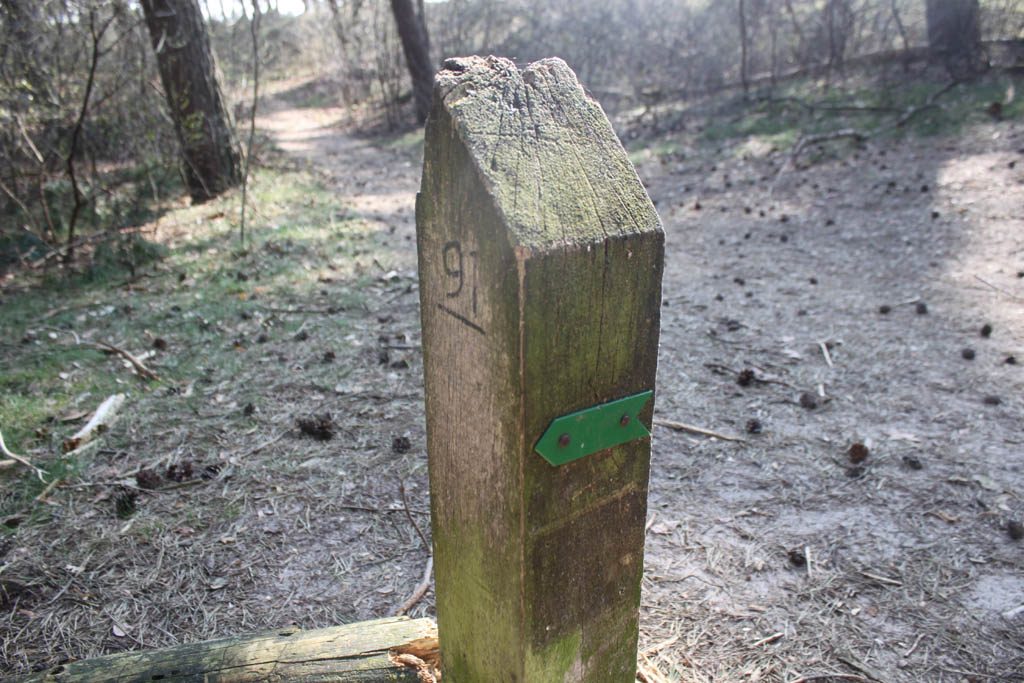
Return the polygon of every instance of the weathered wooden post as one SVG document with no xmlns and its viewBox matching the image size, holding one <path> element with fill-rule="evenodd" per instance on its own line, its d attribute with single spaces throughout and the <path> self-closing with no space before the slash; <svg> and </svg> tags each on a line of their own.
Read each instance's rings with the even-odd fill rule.
<svg viewBox="0 0 1024 683">
<path fill-rule="evenodd" d="M 650 447 L 649 433 L 658 344 L 663 235 L 656 212 L 601 108 L 586 96 L 571 69 L 560 59 L 543 60 L 520 71 L 507 59 L 450 59 L 436 78 L 433 109 L 427 125 L 424 172 L 417 213 L 428 439 L 438 616 L 445 682 L 623 682 L 634 680 Z"/>
</svg>

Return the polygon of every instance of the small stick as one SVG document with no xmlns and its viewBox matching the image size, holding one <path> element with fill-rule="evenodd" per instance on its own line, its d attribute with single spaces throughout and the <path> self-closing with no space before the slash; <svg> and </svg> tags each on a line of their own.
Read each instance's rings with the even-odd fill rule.
<svg viewBox="0 0 1024 683">
<path fill-rule="evenodd" d="M 17 463 L 19 463 L 35 472 L 40 481 L 45 481 L 43 474 L 43 470 L 33 464 L 25 457 L 14 453 L 10 451 L 4 442 L 2 432 L 0 432 L 0 453 L 11 460 L 5 461 L 0 461 L 0 469 L 12 466 Z"/>
<path fill-rule="evenodd" d="M 677 634 L 664 641 L 648 647 L 641 651 L 641 655 L 645 657 L 652 656 L 676 643 L 679 639 L 679 635 Z"/>
<path fill-rule="evenodd" d="M 751 647 L 755 648 L 772 643 L 784 637 L 784 632 L 777 632 L 758 641 L 752 644 Z"/>
<path fill-rule="evenodd" d="M 659 426 L 665 427 L 673 430 L 720 439 L 721 440 L 735 442 L 745 442 L 745 438 L 727 435 L 707 429 L 679 422 L 661 419 L 654 419 L 653 424 Z"/>
<path fill-rule="evenodd" d="M 425 567 L 422 579 L 408 599 L 399 606 L 392 614 L 392 616 L 400 616 L 405 614 L 422 599 L 430 587 L 430 583 L 433 566 L 433 557 L 432 554 L 429 558 Z"/>
<path fill-rule="evenodd" d="M 424 546 L 429 552 L 431 547 L 424 534 L 415 520 L 412 516 L 407 500 L 405 490 L 404 483 L 400 482 L 399 488 L 405 514 L 412 525 Z"/>
<path fill-rule="evenodd" d="M 1017 296 L 1011 292 L 992 283 L 977 275 L 974 275 L 975 279 L 994 290 L 1007 296 L 1017 301 L 1024 301 L 1024 297 Z"/>
<path fill-rule="evenodd" d="M 868 665 L 850 656 L 837 655 L 837 660 L 858 671 L 869 679 L 881 683 L 885 680 L 881 676 L 876 674 Z"/>
<path fill-rule="evenodd" d="M 811 550 L 810 546 L 805 546 L 804 550 L 804 554 L 806 563 L 807 575 L 808 579 L 813 578 L 813 566 L 812 561 Z"/>
<path fill-rule="evenodd" d="M 38 502 L 44 501 L 47 497 L 52 491 L 62 480 L 62 478 L 58 476 L 53 479 L 33 501 Z"/>
<path fill-rule="evenodd" d="M 641 658 L 638 662 L 636 680 L 642 683 L 669 683 L 669 681 L 650 661 L 646 655 L 641 654 Z"/>
<path fill-rule="evenodd" d="M 911 647 L 904 653 L 903 657 L 909 657 L 917 648 L 919 644 L 923 638 L 925 634 L 921 632 L 917 637 Z"/>
<path fill-rule="evenodd" d="M 244 458 L 253 455 L 274 444 L 282 439 L 290 430 L 286 429 L 264 442 L 243 453 L 239 454 L 239 457 Z"/>
<path fill-rule="evenodd" d="M 1022 612 L 1024 612 L 1024 605 L 1020 605 L 1004 612 L 1003 613 L 1003 617 L 1007 619 L 1011 619 Z"/>
<path fill-rule="evenodd" d="M 831 368 L 835 367 L 829 351 L 827 343 L 824 340 L 818 343 L 821 350 L 827 365 Z"/>
<path fill-rule="evenodd" d="M 872 679 L 870 679 L 857 675 L 841 673 L 826 673 L 824 674 L 817 674 L 806 676 L 802 676 L 789 682 L 792 683 L 806 683 L 813 681 L 831 679 L 836 679 L 856 682 L 857 683 L 871 683 Z"/>
<path fill-rule="evenodd" d="M 153 380 L 158 380 L 159 376 L 155 372 L 151 370 L 138 358 L 125 350 L 110 344 L 103 342 L 89 342 L 89 345 L 106 352 L 117 354 L 129 362 L 140 376 Z"/>
<path fill-rule="evenodd" d="M 862 570 L 860 573 L 867 578 L 871 579 L 880 583 L 897 587 L 902 587 L 902 582 L 882 576 L 881 576 Z"/>
</svg>

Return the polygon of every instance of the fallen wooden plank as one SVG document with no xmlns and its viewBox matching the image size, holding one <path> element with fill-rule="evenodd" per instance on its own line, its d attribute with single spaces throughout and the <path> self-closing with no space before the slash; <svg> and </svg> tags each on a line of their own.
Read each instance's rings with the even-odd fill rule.
<svg viewBox="0 0 1024 683">
<path fill-rule="evenodd" d="M 10 683 L 56 683 L 60 682 L 121 683 L 148 681 L 222 683 L 247 683 L 259 681 L 326 681 L 345 683 L 415 682 L 419 680 L 416 669 L 391 662 L 388 651 L 437 633 L 432 620 L 397 617 L 314 630 L 284 629 L 273 633 L 226 638 L 156 650 L 126 652 L 60 665 L 44 672 L 3 680 Z"/>
</svg>

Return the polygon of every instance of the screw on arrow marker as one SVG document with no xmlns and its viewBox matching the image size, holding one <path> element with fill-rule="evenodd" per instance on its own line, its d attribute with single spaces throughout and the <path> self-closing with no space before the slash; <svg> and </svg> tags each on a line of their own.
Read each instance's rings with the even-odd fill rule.
<svg viewBox="0 0 1024 683">
<path fill-rule="evenodd" d="M 552 465 L 559 466 L 587 456 L 602 450 L 650 436 L 650 433 L 639 419 L 635 419 L 654 394 L 649 390 L 637 394 L 581 410 L 555 419 L 537 442 L 535 450 Z"/>
</svg>

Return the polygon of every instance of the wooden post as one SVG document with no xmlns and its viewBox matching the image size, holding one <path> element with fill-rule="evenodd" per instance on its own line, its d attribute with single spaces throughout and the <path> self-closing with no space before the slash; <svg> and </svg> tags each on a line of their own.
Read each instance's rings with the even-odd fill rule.
<svg viewBox="0 0 1024 683">
<path fill-rule="evenodd" d="M 519 71 L 508 59 L 449 59 L 436 79 L 432 111 L 427 126 L 423 180 L 417 210 L 428 441 L 438 618 L 445 682 L 458 683 L 493 681 L 528 683 L 633 681 L 635 674 L 652 410 L 648 393 L 655 385 L 664 237 L 655 210 L 602 110 L 584 91 L 565 62 L 548 58 Z M 577 415 L 571 414 L 627 397 L 633 400 Z M 544 435 L 545 457 L 535 450 Z"/>
<path fill-rule="evenodd" d="M 142 681 L 245 683 L 260 681 L 344 681 L 348 683 L 378 683 L 422 680 L 415 669 L 392 660 L 389 655 L 419 649 L 415 647 L 435 635 L 434 624 L 430 619 L 410 620 L 404 617 L 384 619 L 309 631 L 292 628 L 268 634 L 233 637 L 148 651 L 126 652 L 60 665 L 47 671 L 11 679 L 11 683 L 120 683 Z"/>
</svg>

